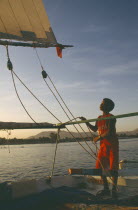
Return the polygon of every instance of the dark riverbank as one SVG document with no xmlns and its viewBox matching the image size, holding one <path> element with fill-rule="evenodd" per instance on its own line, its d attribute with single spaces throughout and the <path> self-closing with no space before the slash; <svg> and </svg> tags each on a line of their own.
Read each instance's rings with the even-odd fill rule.
<svg viewBox="0 0 138 210">
<path fill-rule="evenodd" d="M 15 145 L 30 144 L 39 144 L 52 143 L 56 143 L 56 135 L 55 138 L 43 137 L 42 137 L 38 139 L 18 139 L 14 138 L 12 139 L 8 139 L 8 140 L 4 138 L 0 138 L 0 145 Z M 87 138 L 82 139 L 78 138 L 72 139 L 74 138 L 67 138 L 67 137 L 63 139 L 60 139 L 59 143 L 60 141 L 60 143 L 65 142 L 63 143 L 68 142 L 76 142 L 76 140 L 80 142 L 83 142 L 84 140 L 86 141 L 90 141 L 90 137 L 89 139 Z M 138 138 L 138 135 L 135 135 L 131 136 L 119 136 L 117 137 L 121 140 L 122 139 L 127 139 Z"/>
</svg>

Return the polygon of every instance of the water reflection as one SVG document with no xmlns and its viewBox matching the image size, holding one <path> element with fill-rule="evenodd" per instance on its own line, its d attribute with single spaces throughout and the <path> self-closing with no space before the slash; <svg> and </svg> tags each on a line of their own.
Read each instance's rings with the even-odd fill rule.
<svg viewBox="0 0 138 210">
<path fill-rule="evenodd" d="M 24 179 L 41 178 L 50 175 L 52 168 L 53 160 L 55 149 L 55 144 L 41 144 L 37 145 L 31 144 L 33 145 L 22 145 L 24 146 L 14 145 L 10 146 L 10 154 L 7 146 L 0 146 L 0 175 L 1 179 L 0 182 L 12 180 L 18 180 L 24 178 Z M 74 167 L 81 168 L 91 168 L 95 167 L 95 161 L 87 152 L 82 149 L 78 143 L 62 143 L 58 145 L 54 174 L 67 174 L 67 170 Z M 120 140 L 120 160 L 125 159 L 134 160 L 138 160 L 138 156 L 137 149 L 138 148 L 137 143 L 138 139 L 126 139 L 124 140 Z M 138 168 L 138 164 L 130 164 L 129 166 L 133 171 L 133 168 Z M 91 147 L 92 145 L 91 141 L 90 143 Z M 95 149 L 94 147 L 91 148 Z"/>
</svg>

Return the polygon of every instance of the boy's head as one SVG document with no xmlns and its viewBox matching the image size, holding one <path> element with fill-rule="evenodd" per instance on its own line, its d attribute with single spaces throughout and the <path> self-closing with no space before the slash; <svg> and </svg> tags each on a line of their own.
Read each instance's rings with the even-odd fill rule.
<svg viewBox="0 0 138 210">
<path fill-rule="evenodd" d="M 102 110 L 102 111 L 107 113 L 113 110 L 115 105 L 113 101 L 112 100 L 108 98 L 104 98 L 100 106 L 100 110 Z"/>
</svg>

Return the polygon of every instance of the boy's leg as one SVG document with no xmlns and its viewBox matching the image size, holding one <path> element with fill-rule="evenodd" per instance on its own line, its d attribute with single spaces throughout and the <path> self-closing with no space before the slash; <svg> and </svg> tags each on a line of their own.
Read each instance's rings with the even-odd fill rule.
<svg viewBox="0 0 138 210">
<path fill-rule="evenodd" d="M 117 187 L 118 175 L 119 159 L 119 148 L 117 143 L 116 145 L 112 146 L 112 147 L 110 151 L 110 170 L 112 171 L 111 174 L 113 182 L 112 191 L 112 196 L 113 198 L 117 198 Z"/>
<path fill-rule="evenodd" d="M 101 148 L 101 145 L 98 153 L 96 164 L 96 168 L 98 169 L 101 168 L 102 170 L 108 168 L 109 168 L 109 158 L 108 153 L 105 157 L 105 150 L 107 153 L 108 149 L 107 151 L 106 146 L 104 147 L 103 145 Z M 101 197 L 106 195 L 110 195 L 110 192 L 108 184 L 107 177 L 104 175 L 102 175 L 101 178 L 103 182 L 104 189 L 98 192 L 97 195 L 97 196 Z"/>
<path fill-rule="evenodd" d="M 116 199 L 118 198 L 117 193 L 117 187 L 118 175 L 118 171 L 113 171 L 112 180 L 113 180 L 112 191 L 112 196 L 115 200 Z"/>
<path fill-rule="evenodd" d="M 97 196 L 100 198 L 104 197 L 105 196 L 110 196 L 110 192 L 107 179 L 106 176 L 101 176 L 101 178 L 103 182 L 104 189 L 98 192 L 96 195 Z"/>
<path fill-rule="evenodd" d="M 112 177 L 113 183 L 112 190 L 115 190 L 113 191 L 117 190 L 117 186 L 118 176 L 118 171 L 114 171 Z"/>
<path fill-rule="evenodd" d="M 108 184 L 107 177 L 105 176 L 101 176 L 102 182 L 103 180 L 104 190 L 109 190 L 109 185 Z"/>
</svg>

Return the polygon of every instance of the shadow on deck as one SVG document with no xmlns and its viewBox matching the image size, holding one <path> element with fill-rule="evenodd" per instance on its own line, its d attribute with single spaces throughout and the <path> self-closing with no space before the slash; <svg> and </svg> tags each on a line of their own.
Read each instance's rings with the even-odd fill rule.
<svg viewBox="0 0 138 210">
<path fill-rule="evenodd" d="M 122 199 L 114 200 L 110 198 L 102 200 L 100 200 L 94 195 L 90 193 L 83 191 L 81 191 L 75 188 L 65 187 L 60 187 L 58 188 L 53 188 L 37 194 L 28 196 L 23 198 L 11 200 L 10 198 L 5 199 L 7 200 L 0 201 L 0 209 L 3 210 L 55 210 L 82 209 L 91 209 L 95 210 L 102 209 L 133 209 L 138 209 L 138 195 L 132 196 L 125 199 Z"/>
</svg>

